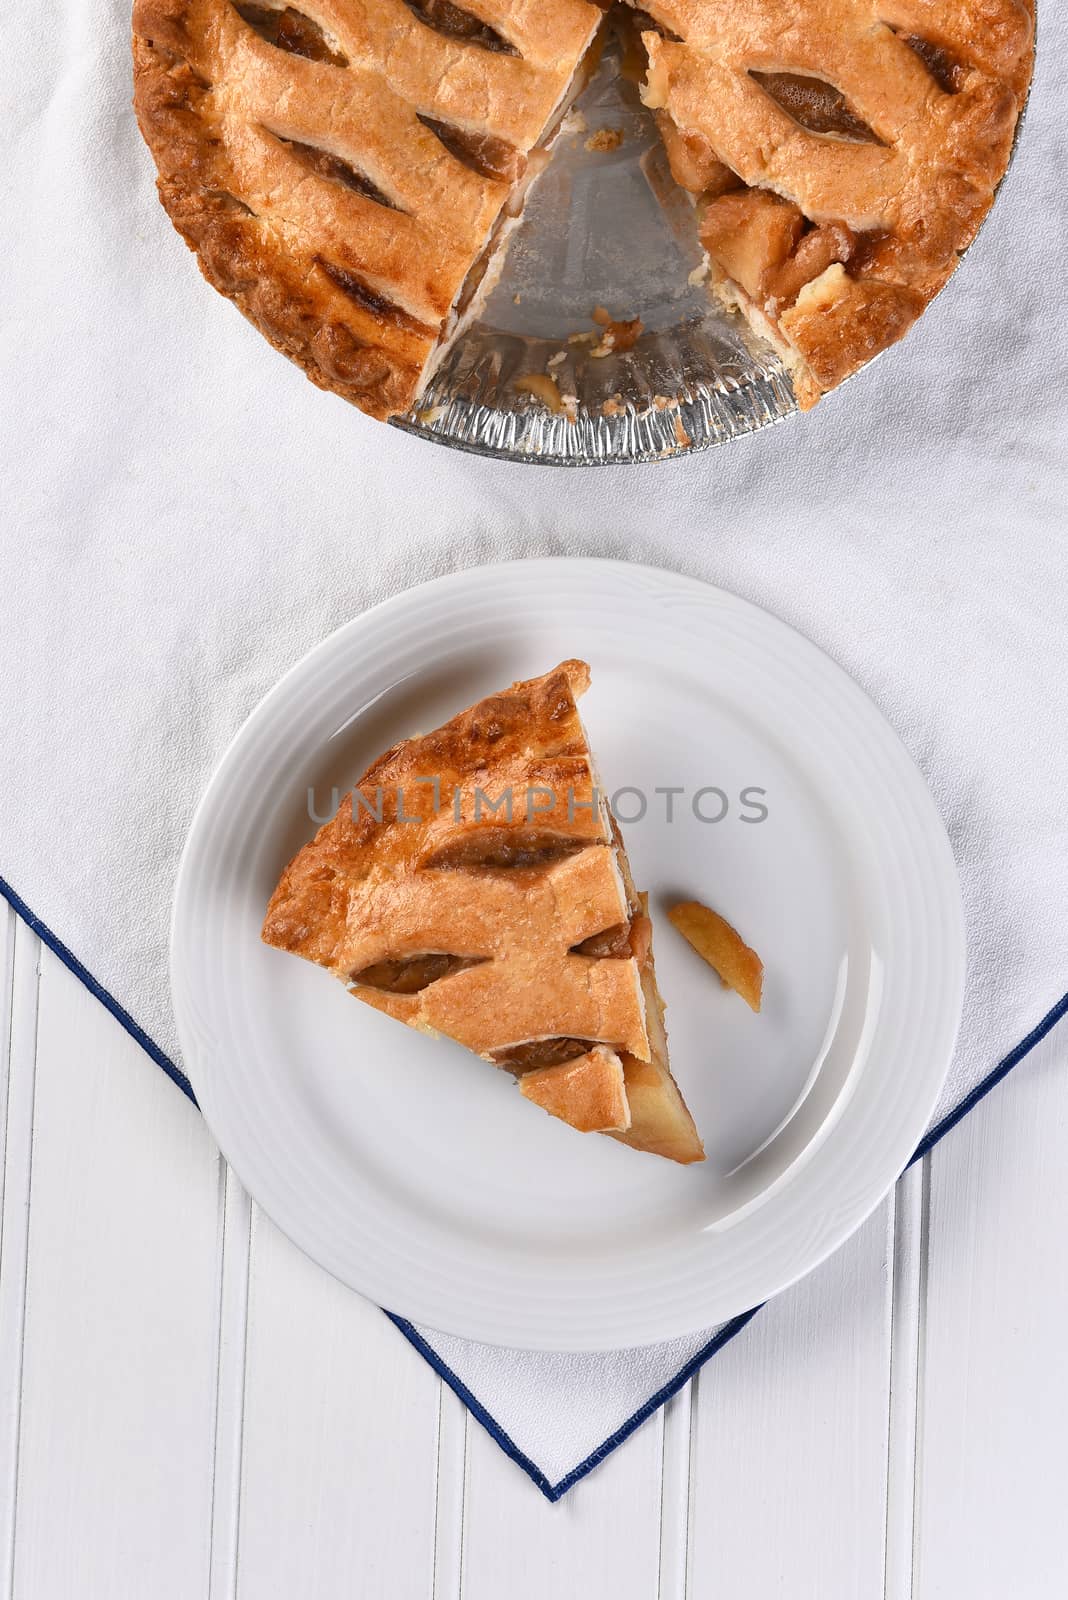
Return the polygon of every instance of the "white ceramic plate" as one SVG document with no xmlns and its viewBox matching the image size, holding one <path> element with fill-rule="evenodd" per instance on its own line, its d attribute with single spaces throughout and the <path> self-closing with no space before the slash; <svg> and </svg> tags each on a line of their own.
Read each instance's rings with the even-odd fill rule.
<svg viewBox="0 0 1068 1600">
<path fill-rule="evenodd" d="M 932 1114 L 958 1029 L 964 970 L 963 920 L 951 848 L 926 787 L 894 733 L 859 688 L 814 646 L 770 615 L 722 591 L 669 573 L 620 563 L 552 559 L 476 569 L 414 589 L 343 626 L 293 669 L 257 709 L 224 756 L 195 817 L 179 874 L 172 937 L 173 996 L 186 1067 L 210 1127 L 243 1182 L 281 1229 L 339 1278 L 397 1313 L 458 1335 L 520 1347 L 579 1350 L 636 1345 L 706 1328 L 756 1304 L 814 1267 L 866 1218 L 902 1170 Z M 707 1162 L 687 1169 L 566 1128 L 521 1099 L 511 1079 L 446 1041 L 431 1041 L 353 1001 L 331 976 L 258 940 L 265 904 L 284 864 L 314 830 L 307 794 L 323 815 L 377 754 L 401 737 L 429 729 L 481 695 L 577 653 L 590 661 L 594 679 L 582 711 L 605 783 L 626 820 L 646 797 L 645 817 L 623 825 L 637 881 L 651 891 L 659 981 L 667 1002 L 673 1067 L 707 1144 Z M 724 988 L 664 919 L 667 906 L 678 897 L 702 898 L 732 919 L 766 962 L 765 1005 L 758 1016 Z M 666 788 L 679 788 L 668 823 Z"/>
</svg>

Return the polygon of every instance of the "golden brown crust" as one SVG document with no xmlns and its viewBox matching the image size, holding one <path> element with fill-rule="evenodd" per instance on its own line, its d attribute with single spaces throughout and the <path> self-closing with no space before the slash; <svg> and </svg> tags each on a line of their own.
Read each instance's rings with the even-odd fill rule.
<svg viewBox="0 0 1068 1600">
<path fill-rule="evenodd" d="M 263 939 L 328 967 L 366 1003 L 425 1031 L 442 1032 L 491 1059 L 519 1041 L 559 1037 L 608 1042 L 645 1058 L 648 1048 L 637 964 L 633 958 L 601 960 L 573 953 L 571 948 L 629 918 L 626 889 L 615 860 L 605 803 L 598 797 L 575 698 L 588 684 L 588 667 L 567 661 L 550 673 L 487 698 L 428 735 L 400 744 L 373 763 L 339 810 L 285 870 L 268 907 Z M 480 959 L 415 993 L 395 993 L 358 984 L 359 974 L 370 966 L 427 952 Z"/>
<path fill-rule="evenodd" d="M 547 1112 L 581 1132 L 613 1133 L 628 1131 L 632 1120 L 625 1088 L 623 1066 L 619 1056 L 611 1050 L 599 1046 L 570 1061 L 526 1072 L 519 1080 L 520 1093 Z"/>
<path fill-rule="evenodd" d="M 344 982 L 373 962 L 429 949 L 480 958 L 477 963 L 412 995 L 398 995 L 358 986 L 352 991 L 365 1002 L 422 1031 L 446 1034 L 487 1059 L 507 1054 L 509 1047 L 532 1039 L 566 1037 L 614 1045 L 645 1059 L 649 1049 L 637 965 L 631 958 L 598 959 L 572 954 L 572 947 L 626 912 L 610 848 L 596 843 L 547 867 L 480 872 L 414 868 L 409 872 L 386 870 L 360 883 L 349 882 L 344 924 L 334 947 L 331 968 Z"/>
<path fill-rule="evenodd" d="M 501 694 L 489 696 L 426 735 L 401 742 L 373 762 L 330 820 L 286 868 L 268 908 L 265 940 L 334 967 L 348 909 L 342 898 L 350 881 L 359 882 L 383 870 L 412 872 L 456 846 L 484 840 L 496 846 L 502 833 L 522 849 L 534 835 L 558 839 L 562 845 L 603 843 L 609 836 L 605 812 L 593 806 L 593 784 L 585 735 L 575 701 L 589 684 L 589 668 L 582 662 L 569 660 L 541 678 L 517 683 Z M 510 791 L 511 816 L 499 802 Z M 345 970 L 356 970 L 355 951 Z"/>
<path fill-rule="evenodd" d="M 509 171 L 519 171 L 576 68 L 600 13 L 584 0 L 554 0 L 544 8 L 474 0 L 463 11 L 505 31 L 511 54 L 446 34 L 402 0 L 310 0 L 286 11 L 277 0 L 136 0 L 133 17 L 134 101 L 140 128 L 157 162 L 160 199 L 210 282 L 313 380 L 382 419 L 411 406 L 460 290 L 509 192 L 509 184 L 479 170 L 479 152 L 492 147 L 509 155 Z"/>
<path fill-rule="evenodd" d="M 694 139 L 744 185 L 732 193 L 713 166 L 701 237 L 720 285 L 784 351 L 804 407 L 903 335 L 945 283 L 987 212 L 1007 163 L 1032 72 L 1034 0 L 890 0 L 876 7 L 868 0 L 794 0 L 787 12 L 774 0 L 653 0 L 645 7 L 673 37 L 643 33 L 651 63 L 644 97 L 677 130 L 669 144 L 682 182 L 693 184 L 681 150 Z M 805 103 L 820 100 L 824 101 L 805 121 Z M 825 120 L 834 103 L 840 120 Z"/>
</svg>

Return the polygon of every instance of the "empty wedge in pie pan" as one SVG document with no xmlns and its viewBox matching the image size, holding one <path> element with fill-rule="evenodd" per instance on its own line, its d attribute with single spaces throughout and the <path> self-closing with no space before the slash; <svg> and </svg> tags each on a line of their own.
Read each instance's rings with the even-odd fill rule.
<svg viewBox="0 0 1068 1600">
<path fill-rule="evenodd" d="M 799 409 L 789 371 L 774 349 L 710 293 L 695 206 L 674 180 L 655 117 L 642 103 L 637 84 L 620 71 L 621 46 L 610 39 L 599 66 L 553 144 L 552 160 L 533 186 L 512 234 L 499 276 L 469 324 L 451 346 L 415 408 L 392 424 L 430 440 L 480 455 L 548 465 L 625 464 L 669 459 L 737 439 L 791 416 Z M 640 320 L 640 333 L 630 348 L 604 349 L 607 318 Z"/>
</svg>

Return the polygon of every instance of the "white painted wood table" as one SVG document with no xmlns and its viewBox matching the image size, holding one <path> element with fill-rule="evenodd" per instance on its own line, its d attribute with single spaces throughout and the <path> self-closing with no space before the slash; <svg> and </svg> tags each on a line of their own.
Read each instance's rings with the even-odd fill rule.
<svg viewBox="0 0 1068 1600">
<path fill-rule="evenodd" d="M 558 1505 L 548 1505 L 378 1311 L 303 1258 L 256 1209 L 226 1170 L 197 1112 L 55 957 L 0 902 L 0 1020 L 4 1169 L 0 1281 L 0 1574 L 13 1600 L 409 1600 L 717 1600 L 720 1596 L 799 1600 L 1055 1600 L 1068 1594 L 1068 1022 L 919 1166 L 861 1232 L 814 1276 L 776 1301 L 676 1399 Z"/>
</svg>

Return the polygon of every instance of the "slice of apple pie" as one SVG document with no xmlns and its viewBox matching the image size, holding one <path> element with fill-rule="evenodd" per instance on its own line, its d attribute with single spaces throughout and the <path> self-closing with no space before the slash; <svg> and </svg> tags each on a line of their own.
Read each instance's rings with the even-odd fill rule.
<svg viewBox="0 0 1068 1600">
<path fill-rule="evenodd" d="M 264 941 L 328 968 L 358 999 L 430 1035 L 445 1035 L 517 1077 L 524 1096 L 572 1127 L 610 1134 L 633 1147 L 687 1164 L 705 1155 L 696 1128 L 669 1069 L 662 1002 L 656 988 L 647 906 L 633 884 L 623 845 L 598 784 L 575 699 L 589 684 L 589 668 L 569 660 L 547 674 L 488 697 L 431 733 L 399 744 L 373 763 L 333 817 L 287 866 L 271 899 L 263 929 Z"/>
</svg>

